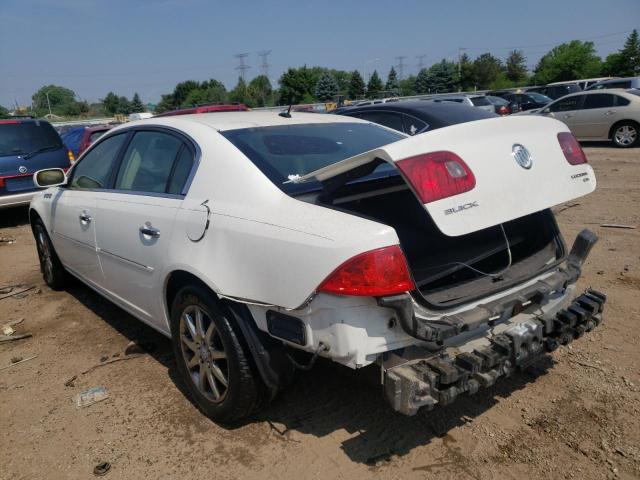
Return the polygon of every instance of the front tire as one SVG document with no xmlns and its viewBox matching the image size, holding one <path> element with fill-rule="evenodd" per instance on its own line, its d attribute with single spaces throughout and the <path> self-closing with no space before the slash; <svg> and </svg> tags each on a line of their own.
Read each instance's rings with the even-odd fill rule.
<svg viewBox="0 0 640 480">
<path fill-rule="evenodd" d="M 57 255 L 44 225 L 41 220 L 36 220 L 33 226 L 33 230 L 40 264 L 40 270 L 47 285 L 54 290 L 62 290 L 67 284 L 68 275 Z"/>
<path fill-rule="evenodd" d="M 638 139 L 640 135 L 639 126 L 634 122 L 623 122 L 614 126 L 611 139 L 614 146 L 621 148 L 629 148 L 638 144 Z"/>
<path fill-rule="evenodd" d="M 213 300 L 213 295 L 203 287 L 194 285 L 184 287 L 178 292 L 172 305 L 171 314 L 172 345 L 178 369 L 191 395 L 199 409 L 213 420 L 223 423 L 233 423 L 250 416 L 261 402 L 262 390 L 261 380 L 253 369 L 243 345 L 241 334 L 238 328 L 233 326 L 233 316 Z"/>
</svg>

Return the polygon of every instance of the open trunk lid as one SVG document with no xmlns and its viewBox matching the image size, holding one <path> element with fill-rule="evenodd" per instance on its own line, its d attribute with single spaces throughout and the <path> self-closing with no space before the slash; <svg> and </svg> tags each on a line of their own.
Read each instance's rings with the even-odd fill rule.
<svg viewBox="0 0 640 480">
<path fill-rule="evenodd" d="M 546 209 L 592 192 L 597 184 L 593 170 L 587 163 L 572 165 L 566 159 L 558 139 L 558 133 L 568 132 L 566 125 L 553 119 L 535 116 L 488 119 L 451 126 L 411 137 L 341 161 L 292 180 L 297 183 L 314 178 L 325 184 L 350 181 L 371 172 L 371 166 L 382 161 L 392 164 L 406 159 L 433 152 L 448 151 L 460 157 L 475 176 L 475 186 L 468 191 L 423 204 L 438 228 L 447 236 L 460 236 Z M 412 189 L 411 179 L 405 178 Z"/>
</svg>

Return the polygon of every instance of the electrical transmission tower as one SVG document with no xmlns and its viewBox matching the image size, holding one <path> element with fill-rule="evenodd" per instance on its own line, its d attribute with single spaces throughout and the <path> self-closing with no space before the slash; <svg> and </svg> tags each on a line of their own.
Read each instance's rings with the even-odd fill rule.
<svg viewBox="0 0 640 480">
<path fill-rule="evenodd" d="M 261 60 L 260 65 L 260 67 L 262 74 L 268 78 L 269 78 L 269 69 L 270 65 L 268 62 L 268 56 L 273 51 L 271 50 L 263 50 L 259 52 L 257 52 L 258 58 L 259 56 Z"/>
<path fill-rule="evenodd" d="M 240 54 L 235 54 L 234 57 L 238 59 L 239 63 L 239 65 L 235 67 L 235 70 L 238 70 L 240 73 L 240 77 L 244 82 L 245 78 L 245 73 L 247 69 L 252 68 L 244 62 L 249 55 L 249 53 L 238 53 Z"/>
<path fill-rule="evenodd" d="M 422 70 L 424 67 L 424 59 L 428 56 L 425 54 L 420 54 L 422 55 L 417 55 L 416 57 L 418 60 L 418 65 L 417 63 L 418 71 L 418 72 Z"/>
<path fill-rule="evenodd" d="M 404 78 L 404 60 L 407 56 L 399 56 L 394 58 L 399 62 L 396 66 L 398 71 L 398 79 L 401 80 Z"/>
</svg>

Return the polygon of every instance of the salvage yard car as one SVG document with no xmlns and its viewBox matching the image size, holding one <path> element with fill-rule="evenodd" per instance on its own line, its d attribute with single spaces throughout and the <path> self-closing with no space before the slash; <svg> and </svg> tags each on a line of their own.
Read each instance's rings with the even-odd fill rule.
<svg viewBox="0 0 640 480">
<path fill-rule="evenodd" d="M 579 234 L 571 250 L 567 249 L 549 207 L 592 193 L 597 181 L 579 145 L 562 122 L 538 116 L 490 118 L 453 125 L 410 137 L 376 124 L 347 116 L 253 111 L 211 113 L 153 118 L 116 127 L 100 138 L 68 172 L 52 169 L 37 172 L 36 185 L 51 187 L 32 200 L 30 218 L 44 279 L 54 289 L 63 288 L 70 273 L 140 320 L 170 337 L 178 368 L 197 407 L 218 422 L 234 422 L 252 414 L 291 381 L 295 369 L 307 370 L 320 356 L 356 370 L 374 363 L 380 367 L 385 394 L 392 408 L 407 415 L 452 402 L 459 394 L 471 394 L 594 328 L 601 320 L 605 296 L 593 289 L 577 295 L 575 283 L 596 236 L 587 230 Z"/>
</svg>

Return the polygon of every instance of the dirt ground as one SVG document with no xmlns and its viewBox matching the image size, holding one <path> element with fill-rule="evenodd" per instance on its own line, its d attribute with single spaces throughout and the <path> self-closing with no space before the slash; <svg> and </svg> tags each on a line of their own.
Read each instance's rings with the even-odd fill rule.
<svg viewBox="0 0 640 480">
<path fill-rule="evenodd" d="M 542 359 L 534 367 L 473 396 L 461 398 L 453 405 L 407 418 L 394 413 L 386 405 L 372 369 L 358 372 L 327 362 L 321 362 L 251 422 L 233 429 L 222 428 L 203 416 L 186 397 L 172 359 L 169 341 L 78 283 L 62 293 L 45 287 L 39 272 L 34 242 L 26 221 L 26 209 L 0 211 L 0 286 L 23 284 L 36 287 L 20 295 L 6 298 L 0 293 L 0 323 L 24 319 L 16 328 L 16 333 L 32 333 L 32 338 L 0 344 L 0 368 L 10 364 L 13 357 L 37 358 L 0 370 L 0 478 L 5 479 L 92 478 L 94 465 L 106 461 L 112 464 L 106 478 L 219 478 L 230 479 L 271 478 L 433 478 L 480 479 L 503 478 L 568 478 L 591 479 L 640 477 L 640 227 L 640 150 L 615 150 L 604 146 L 585 147 L 598 179 L 597 193 L 555 209 L 568 244 L 584 226 L 593 230 L 601 237 L 585 268 L 579 287 L 593 286 L 609 295 L 604 323 L 592 333 Z M 109 399 L 79 410 L 71 397 L 92 386 L 106 386 Z M 131 341 L 147 342 L 148 353 L 126 356 L 125 349 Z M 635 225 L 635 229 L 602 228 L 603 223 Z M 64 382 L 76 376 L 68 387 Z"/>
</svg>

